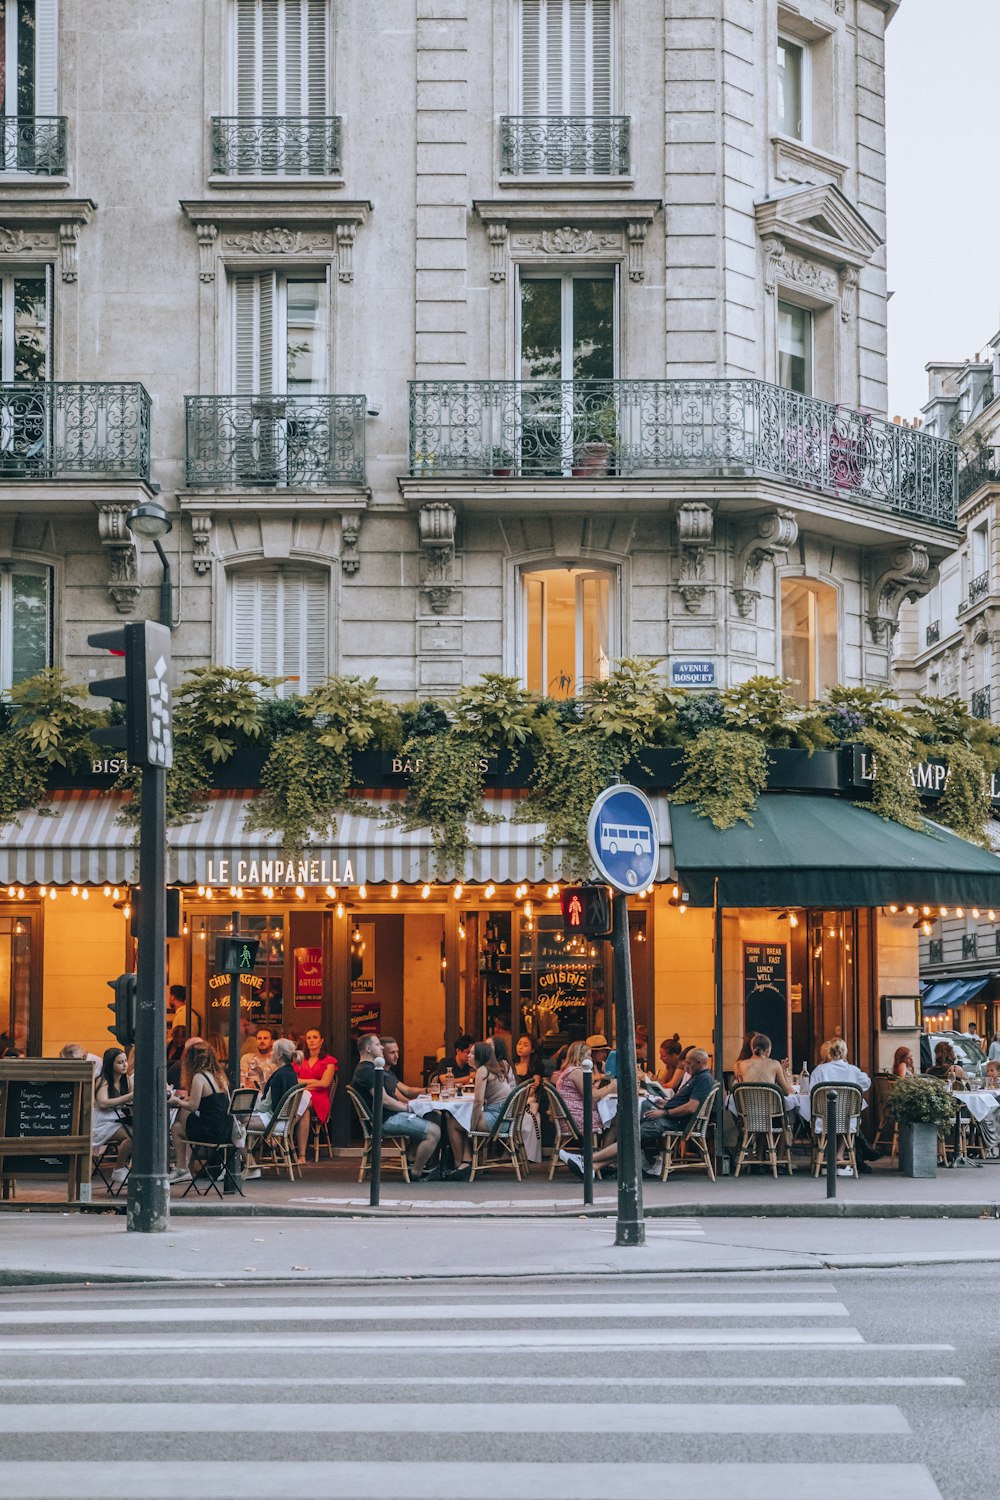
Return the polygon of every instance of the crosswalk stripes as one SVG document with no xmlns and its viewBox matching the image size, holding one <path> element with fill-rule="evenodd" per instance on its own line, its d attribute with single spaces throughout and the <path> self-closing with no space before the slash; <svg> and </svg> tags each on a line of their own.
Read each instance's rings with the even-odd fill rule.
<svg viewBox="0 0 1000 1500">
<path fill-rule="evenodd" d="M 943 1500 L 931 1472 L 913 1459 L 916 1433 L 904 1406 L 916 1394 L 963 1385 L 945 1366 L 950 1345 L 873 1342 L 851 1323 L 850 1300 L 837 1285 L 787 1276 L 768 1279 L 576 1280 L 554 1289 L 504 1284 L 488 1294 L 473 1286 L 352 1289 L 151 1288 L 0 1298 L 0 1500 L 174 1500 L 178 1494 L 207 1494 L 215 1500 L 273 1500 L 300 1492 L 342 1500 L 609 1500 L 647 1494 L 661 1500 L 837 1500 L 874 1493 L 882 1500 Z"/>
</svg>

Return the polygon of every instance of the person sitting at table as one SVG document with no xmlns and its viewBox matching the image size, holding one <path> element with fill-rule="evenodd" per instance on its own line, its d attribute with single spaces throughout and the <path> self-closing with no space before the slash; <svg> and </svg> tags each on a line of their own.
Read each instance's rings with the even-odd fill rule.
<svg viewBox="0 0 1000 1500">
<path fill-rule="evenodd" d="M 470 1125 L 472 1130 L 485 1131 L 492 1129 L 513 1087 L 512 1077 L 498 1061 L 492 1041 L 474 1043 L 473 1061 L 475 1065 L 473 1107 Z M 469 1135 L 450 1112 L 447 1116 L 447 1125 L 455 1166 L 448 1176 L 451 1180 L 467 1180 L 471 1171 L 471 1145 Z"/>
<path fill-rule="evenodd" d="M 736 1082 L 751 1084 L 770 1084 L 778 1088 L 786 1098 L 794 1091 L 787 1071 L 788 1059 L 780 1063 L 771 1057 L 772 1043 L 770 1037 L 762 1033 L 755 1033 L 751 1040 L 751 1056 L 747 1059 L 738 1059 L 734 1068 L 734 1078 Z"/>
<path fill-rule="evenodd" d="M 988 1088 L 994 1089 L 1000 1085 L 1000 1060 L 992 1060 L 987 1062 L 985 1069 L 985 1077 Z"/>
<path fill-rule="evenodd" d="M 273 1054 L 274 1038 L 271 1029 L 265 1026 L 259 1026 L 255 1038 L 255 1049 L 252 1053 L 241 1054 L 240 1065 L 240 1079 L 242 1087 L 253 1087 L 261 1091 L 277 1065 Z"/>
<path fill-rule="evenodd" d="M 660 1063 L 656 1071 L 655 1078 L 662 1088 L 674 1090 L 680 1087 L 684 1071 L 680 1063 L 681 1050 L 680 1037 L 677 1034 L 661 1043 L 659 1050 Z"/>
<path fill-rule="evenodd" d="M 70 1060 L 87 1061 L 91 1063 L 94 1071 L 94 1083 L 95 1087 L 101 1074 L 102 1064 L 102 1058 L 94 1053 L 87 1052 L 79 1043 L 67 1043 L 60 1050 L 59 1055 L 61 1059 Z"/>
<path fill-rule="evenodd" d="M 965 1079 L 965 1070 L 959 1065 L 957 1056 L 951 1044 L 946 1041 L 941 1041 L 936 1044 L 934 1054 L 934 1063 L 926 1070 L 927 1076 L 936 1077 L 951 1084 Z"/>
<path fill-rule="evenodd" d="M 187 1028 L 182 1023 L 172 1027 L 166 1050 L 166 1062 L 168 1070 L 175 1063 L 181 1060 L 188 1037 Z"/>
<path fill-rule="evenodd" d="M 915 1067 L 911 1049 L 905 1046 L 901 1046 L 896 1049 L 890 1071 L 895 1078 L 903 1078 L 914 1075 Z"/>
<path fill-rule="evenodd" d="M 134 1101 L 134 1086 L 128 1075 L 126 1054 L 120 1047 L 114 1046 L 106 1050 L 101 1061 L 101 1068 L 95 1083 L 94 1106 L 92 1125 L 92 1142 L 95 1154 L 99 1154 L 113 1142 L 117 1148 L 116 1166 L 111 1174 L 109 1192 L 121 1186 L 126 1180 L 132 1147 L 131 1138 L 123 1123 L 125 1114 Z"/>
<path fill-rule="evenodd" d="M 447 1055 L 438 1062 L 430 1074 L 430 1078 L 443 1078 L 450 1068 L 456 1082 L 466 1082 L 473 1074 L 472 1053 L 474 1038 L 467 1034 L 462 1034 L 456 1040 L 450 1060 Z"/>
<path fill-rule="evenodd" d="M 268 1118 L 278 1109 L 286 1094 L 299 1085 L 300 1080 L 293 1065 L 293 1060 L 296 1050 L 295 1042 L 287 1038 L 280 1038 L 273 1043 L 272 1056 L 274 1067 L 267 1079 L 258 1105 L 262 1113 L 267 1112 Z"/>
<path fill-rule="evenodd" d="M 713 1088 L 715 1081 L 711 1074 L 708 1053 L 702 1049 L 692 1048 L 689 1053 L 690 1079 L 671 1099 L 646 1109 L 642 1114 L 640 1126 L 640 1140 L 643 1151 L 653 1158 L 643 1170 L 650 1175 L 658 1175 L 660 1168 L 657 1158 L 665 1133 L 682 1131 L 690 1115 L 696 1113 Z M 593 1163 L 595 1170 L 617 1159 L 617 1138 L 594 1152 Z M 561 1150 L 559 1156 L 576 1176 L 583 1176 L 583 1159 L 578 1153 Z"/>
<path fill-rule="evenodd" d="M 182 1069 L 182 1092 L 171 1096 L 167 1105 L 177 1110 L 172 1129 L 176 1165 L 168 1180 L 172 1183 L 190 1180 L 190 1152 L 194 1146 L 222 1147 L 232 1143 L 232 1119 L 229 1113 L 229 1088 L 227 1078 L 212 1047 L 199 1039 L 192 1039 L 185 1051 Z"/>
<path fill-rule="evenodd" d="M 564 1064 L 561 1070 L 554 1075 L 552 1081 L 560 1095 L 571 1118 L 581 1136 L 585 1128 L 583 1098 L 583 1063 L 591 1055 L 588 1043 L 576 1041 L 568 1047 Z M 595 1132 L 601 1132 L 603 1128 L 597 1106 L 601 1099 L 617 1092 L 617 1082 L 594 1076 L 592 1083 L 592 1118 L 588 1128 Z"/>
<path fill-rule="evenodd" d="M 400 1050 L 398 1041 L 389 1035 L 380 1037 L 385 1064 L 384 1077 L 384 1089 L 390 1089 L 396 1097 L 408 1101 L 419 1096 L 422 1090 L 407 1085 L 399 1079 L 398 1069 Z"/>
<path fill-rule="evenodd" d="M 310 1091 L 309 1108 L 300 1118 L 297 1128 L 297 1164 L 304 1166 L 312 1116 L 324 1125 L 329 1118 L 331 1107 L 331 1089 L 338 1067 L 337 1059 L 328 1053 L 320 1032 L 312 1027 L 305 1035 L 305 1046 L 302 1060 L 295 1065 L 300 1082 L 305 1083 Z"/>
<path fill-rule="evenodd" d="M 410 1110 L 408 1101 L 388 1088 L 389 1081 L 383 1072 L 383 1131 L 385 1135 L 401 1136 L 418 1142 L 412 1165 L 413 1174 L 417 1180 L 427 1180 L 433 1175 L 428 1169 L 428 1163 L 440 1141 L 440 1128 L 432 1119 L 416 1117 Z M 358 1041 L 359 1061 L 352 1079 L 352 1085 L 368 1108 L 370 1115 L 373 1111 L 376 1074 L 375 1059 L 383 1056 L 382 1042 L 376 1034 L 363 1034 Z"/>
<path fill-rule="evenodd" d="M 516 1079 L 511 1065 L 508 1041 L 503 1035 L 494 1035 L 491 1039 L 491 1043 L 496 1060 L 502 1075 L 513 1089 Z"/>
<path fill-rule="evenodd" d="M 847 1061 L 847 1043 L 841 1037 L 835 1037 L 822 1045 L 821 1055 L 825 1049 L 828 1060 L 821 1062 L 814 1070 L 810 1079 L 810 1092 L 821 1085 L 852 1084 L 865 1093 L 871 1088 L 871 1079 L 867 1073 Z M 869 1163 L 880 1158 L 880 1154 L 860 1131 L 860 1123 L 855 1138 L 855 1154 L 859 1173 L 867 1173 L 871 1171 Z M 838 1170 L 844 1175 L 849 1175 L 851 1168 L 838 1160 Z"/>
<path fill-rule="evenodd" d="M 587 1037 L 585 1043 L 590 1052 L 593 1063 L 593 1071 L 595 1080 L 599 1077 L 614 1078 L 616 1074 L 616 1052 L 612 1050 L 606 1038 L 603 1033 L 597 1032 Z M 611 1064 L 611 1072 L 607 1070 Z"/>
</svg>

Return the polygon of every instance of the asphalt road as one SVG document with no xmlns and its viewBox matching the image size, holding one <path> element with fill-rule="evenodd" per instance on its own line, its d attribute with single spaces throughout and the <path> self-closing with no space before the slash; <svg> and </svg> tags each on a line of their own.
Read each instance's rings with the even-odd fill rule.
<svg viewBox="0 0 1000 1500">
<path fill-rule="evenodd" d="M 290 1496 L 392 1500 L 583 1500 L 637 1496 L 666 1500 L 986 1500 L 1000 1491 L 996 1438 L 1000 1382 L 1000 1335 L 994 1270 L 985 1268 L 692 1277 L 619 1275 L 519 1285 L 516 1281 L 327 1285 L 100 1287 L 0 1293 L 0 1500 L 152 1500 L 197 1495 L 217 1500 L 286 1500 Z"/>
</svg>

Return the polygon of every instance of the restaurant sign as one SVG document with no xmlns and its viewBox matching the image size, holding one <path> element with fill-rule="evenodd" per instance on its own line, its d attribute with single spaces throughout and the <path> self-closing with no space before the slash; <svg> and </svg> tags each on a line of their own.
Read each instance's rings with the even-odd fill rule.
<svg viewBox="0 0 1000 1500">
<path fill-rule="evenodd" d="M 910 778 L 920 797 L 926 799 L 937 799 L 945 793 L 949 777 L 949 765 L 944 757 L 929 757 L 923 761 L 910 764 Z M 859 788 L 871 788 L 877 776 L 877 760 L 872 750 L 860 745 L 853 745 L 852 783 Z M 990 780 L 990 799 L 995 804 L 1000 804 L 1000 773 L 993 771 Z"/>
<path fill-rule="evenodd" d="M 222 855 L 214 853 L 208 857 L 204 884 L 211 886 L 322 886 L 354 883 L 356 856 L 346 855 L 305 857 L 287 856 L 250 857 L 237 854 Z"/>
</svg>

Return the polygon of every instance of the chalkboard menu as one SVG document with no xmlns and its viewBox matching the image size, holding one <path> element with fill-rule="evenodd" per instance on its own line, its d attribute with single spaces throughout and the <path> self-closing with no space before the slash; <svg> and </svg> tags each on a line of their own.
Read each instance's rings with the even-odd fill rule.
<svg viewBox="0 0 1000 1500">
<path fill-rule="evenodd" d="M 759 943 L 745 942 L 743 946 L 743 968 L 745 1023 L 747 1032 L 760 1032 L 770 1037 L 774 1056 L 780 1060 L 786 1055 L 788 1047 L 788 949 L 785 943 Z"/>
<path fill-rule="evenodd" d="M 78 1200 L 82 1183 L 89 1183 L 91 1148 L 93 1069 L 89 1062 L 76 1060 L 14 1059 L 0 1061 L 0 1177 L 5 1187 L 14 1177 L 59 1177 L 67 1179 L 70 1201 Z"/>
</svg>

